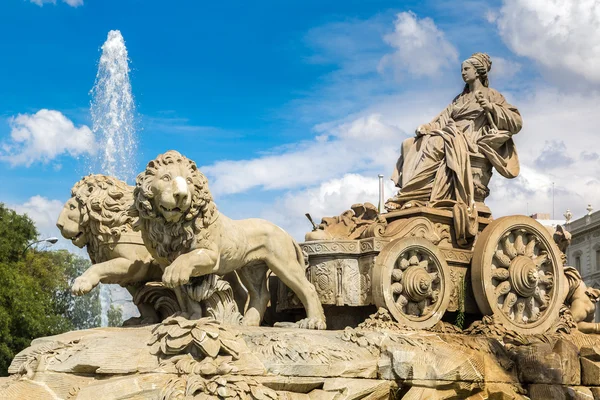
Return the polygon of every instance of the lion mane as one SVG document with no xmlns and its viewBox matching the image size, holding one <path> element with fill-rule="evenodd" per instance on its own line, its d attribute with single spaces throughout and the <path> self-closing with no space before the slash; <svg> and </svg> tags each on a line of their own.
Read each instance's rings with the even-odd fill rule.
<svg viewBox="0 0 600 400">
<path fill-rule="evenodd" d="M 147 234 L 151 247 L 155 250 L 158 256 L 172 263 L 179 255 L 188 252 L 197 240 L 199 244 L 204 244 L 210 240 L 205 229 L 218 218 L 217 209 L 208 187 L 208 182 L 205 176 L 199 171 L 195 162 L 184 157 L 177 151 L 172 150 L 158 156 L 155 160 L 150 161 L 145 170 L 137 176 L 134 192 L 135 206 L 138 212 L 139 219 L 135 226 L 136 231 L 140 229 Z M 152 201 L 153 195 L 151 188 L 153 181 L 156 177 L 159 168 L 167 165 L 183 165 L 187 167 L 192 179 L 193 190 L 190 208 L 181 221 L 175 222 L 167 222 L 163 216 L 155 209 Z"/>
<path fill-rule="evenodd" d="M 77 201 L 81 207 L 80 228 L 86 237 L 86 244 L 88 253 L 93 263 L 103 262 L 110 258 L 110 252 L 117 243 L 122 234 L 133 231 L 133 225 L 137 219 L 133 207 L 133 187 L 128 185 L 124 182 L 113 177 L 102 175 L 94 175 L 90 174 L 82 179 L 73 186 L 71 194 Z"/>
</svg>

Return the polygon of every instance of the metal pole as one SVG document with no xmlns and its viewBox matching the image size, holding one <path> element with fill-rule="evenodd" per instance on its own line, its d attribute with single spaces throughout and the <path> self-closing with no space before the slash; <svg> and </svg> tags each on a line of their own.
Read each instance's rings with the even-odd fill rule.
<svg viewBox="0 0 600 400">
<path fill-rule="evenodd" d="M 552 219 L 554 220 L 555 214 L 554 216 L 555 203 L 554 190 L 555 184 L 556 183 L 552 182 Z"/>
<path fill-rule="evenodd" d="M 378 175 L 379 181 L 379 199 L 378 212 L 381 213 L 384 206 L 384 201 L 385 203 L 384 196 L 384 186 L 383 179 L 384 175 L 380 174 Z"/>
<path fill-rule="evenodd" d="M 36 241 L 29 243 L 23 251 L 21 257 L 23 257 L 28 249 L 32 246 L 39 243 L 46 242 L 51 244 L 49 245 L 55 244 L 58 240 L 58 239 L 54 237 L 49 237 L 51 238 L 48 238 Z"/>
</svg>

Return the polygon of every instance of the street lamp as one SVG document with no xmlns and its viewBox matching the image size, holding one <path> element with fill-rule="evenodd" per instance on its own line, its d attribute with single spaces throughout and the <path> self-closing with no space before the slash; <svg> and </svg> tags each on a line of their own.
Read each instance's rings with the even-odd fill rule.
<svg viewBox="0 0 600 400">
<path fill-rule="evenodd" d="M 27 249 L 36 244 L 44 242 L 48 243 L 51 245 L 52 245 L 58 242 L 58 238 L 54 237 L 50 237 L 44 239 L 32 242 L 31 243 L 27 245 L 22 254 L 22 256 L 24 256 L 27 250 Z"/>
</svg>

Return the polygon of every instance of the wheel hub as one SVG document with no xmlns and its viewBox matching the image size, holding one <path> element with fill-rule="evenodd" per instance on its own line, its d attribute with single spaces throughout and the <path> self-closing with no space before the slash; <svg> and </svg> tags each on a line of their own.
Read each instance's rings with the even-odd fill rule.
<svg viewBox="0 0 600 400">
<path fill-rule="evenodd" d="M 405 285 L 405 293 L 410 300 L 417 302 L 424 300 L 431 291 L 432 287 L 432 279 L 429 273 L 424 269 L 418 266 L 414 266 L 409 268 L 405 271 L 403 280 Z"/>
<path fill-rule="evenodd" d="M 517 256 L 511 261 L 509 269 L 510 275 L 510 281 L 516 293 L 525 298 L 533 296 L 538 285 L 540 279 L 537 266 L 532 260 L 531 258 L 524 256 Z"/>
</svg>

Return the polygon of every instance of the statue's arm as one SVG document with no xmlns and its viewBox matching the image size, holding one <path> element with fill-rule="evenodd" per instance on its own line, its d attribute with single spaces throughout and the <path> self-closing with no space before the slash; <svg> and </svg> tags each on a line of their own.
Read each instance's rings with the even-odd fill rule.
<svg viewBox="0 0 600 400">
<path fill-rule="evenodd" d="M 450 119 L 451 111 L 452 113 L 453 103 L 447 106 L 444 110 L 428 123 L 419 126 L 416 133 L 419 135 L 429 134 L 432 131 L 441 129 L 445 127 Z"/>
<path fill-rule="evenodd" d="M 500 130 L 508 131 L 512 136 L 521 130 L 523 122 L 520 114 L 517 108 L 509 104 L 499 92 L 490 90 L 490 104 L 492 108 L 490 112 L 496 126 Z"/>
</svg>

